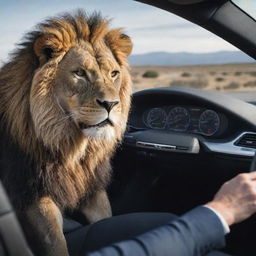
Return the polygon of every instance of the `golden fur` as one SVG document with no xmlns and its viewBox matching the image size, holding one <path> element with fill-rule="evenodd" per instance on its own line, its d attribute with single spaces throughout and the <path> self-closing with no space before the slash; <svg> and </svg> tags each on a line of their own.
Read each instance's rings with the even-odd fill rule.
<svg viewBox="0 0 256 256">
<path fill-rule="evenodd" d="M 130 38 L 122 33 L 121 29 L 109 29 L 109 22 L 97 14 L 88 16 L 79 10 L 74 16 L 67 14 L 56 18 L 52 18 L 38 25 L 38 29 L 28 34 L 21 46 L 13 55 L 11 61 L 3 66 L 0 71 L 0 99 L 1 130 L 9 139 L 11 146 L 2 145 L 2 149 L 15 145 L 15 151 L 22 155 L 21 165 L 17 164 L 15 171 L 1 168 L 1 175 L 16 209 L 22 211 L 32 206 L 44 198 L 49 198 L 62 210 L 68 208 L 72 209 L 78 207 L 80 203 L 91 199 L 97 191 L 104 191 L 110 177 L 110 159 L 125 130 L 130 104 L 131 82 L 126 59 L 133 47 Z M 101 128 L 93 127 L 106 117 L 106 110 L 99 105 L 98 101 L 115 101 L 120 102 L 109 113 L 113 126 L 108 125 Z M 80 124 L 93 128 L 82 129 Z"/>
</svg>

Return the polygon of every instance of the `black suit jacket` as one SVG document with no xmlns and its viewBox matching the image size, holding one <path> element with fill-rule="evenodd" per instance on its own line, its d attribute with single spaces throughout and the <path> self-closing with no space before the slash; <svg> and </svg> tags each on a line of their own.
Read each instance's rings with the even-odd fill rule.
<svg viewBox="0 0 256 256">
<path fill-rule="evenodd" d="M 168 223 L 164 226 L 158 228 L 143 234 L 133 239 L 116 243 L 95 252 L 87 253 L 86 256 L 200 256 L 204 255 L 208 252 L 218 248 L 221 248 L 225 246 L 225 236 L 223 227 L 221 222 L 214 212 L 207 208 L 200 206 L 190 211 L 174 221 Z"/>
</svg>

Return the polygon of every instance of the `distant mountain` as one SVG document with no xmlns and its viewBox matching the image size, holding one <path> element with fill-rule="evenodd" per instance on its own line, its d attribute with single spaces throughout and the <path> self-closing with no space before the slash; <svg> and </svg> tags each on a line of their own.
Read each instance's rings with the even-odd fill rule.
<svg viewBox="0 0 256 256">
<path fill-rule="evenodd" d="M 161 52 L 149 52 L 151 53 L 133 55 L 129 57 L 130 64 L 134 66 L 143 66 L 147 65 L 158 66 L 173 66 L 196 65 L 205 65 L 218 64 L 237 63 L 241 63 L 254 62 L 256 61 L 244 53 L 239 51 L 218 51 L 220 52 L 204 53 L 195 53 L 181 52 L 177 53 Z"/>
</svg>

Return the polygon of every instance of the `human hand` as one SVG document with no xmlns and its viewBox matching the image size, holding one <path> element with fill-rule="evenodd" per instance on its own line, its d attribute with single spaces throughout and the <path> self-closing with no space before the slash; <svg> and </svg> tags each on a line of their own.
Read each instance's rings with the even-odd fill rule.
<svg viewBox="0 0 256 256">
<path fill-rule="evenodd" d="M 256 212 L 256 172 L 249 173 L 243 173 L 238 175 L 234 178 L 224 183 L 220 189 L 217 193 L 212 201 L 206 204 L 207 205 L 215 210 L 223 216 L 229 226 L 236 223 L 240 222 L 246 219 Z"/>
</svg>

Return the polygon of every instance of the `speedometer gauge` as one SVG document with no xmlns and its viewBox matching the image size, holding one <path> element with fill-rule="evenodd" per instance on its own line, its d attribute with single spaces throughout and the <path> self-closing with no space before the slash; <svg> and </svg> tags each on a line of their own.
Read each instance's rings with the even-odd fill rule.
<svg viewBox="0 0 256 256">
<path fill-rule="evenodd" d="M 199 121 L 199 126 L 201 133 L 207 136 L 211 136 L 215 134 L 219 129 L 220 125 L 220 119 L 218 115 L 215 111 L 211 110 L 205 110 L 201 115 Z"/>
<path fill-rule="evenodd" d="M 162 129 L 164 128 L 166 124 L 166 120 L 167 116 L 165 111 L 163 109 L 159 108 L 152 108 L 148 113 L 146 119 L 146 125 L 150 127 L 150 128 L 157 129 Z"/>
<path fill-rule="evenodd" d="M 190 117 L 189 113 L 185 108 L 181 107 L 174 107 L 169 113 L 167 120 L 167 128 L 173 131 L 185 131 L 188 129 L 190 122 Z"/>
</svg>

